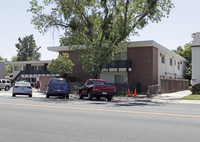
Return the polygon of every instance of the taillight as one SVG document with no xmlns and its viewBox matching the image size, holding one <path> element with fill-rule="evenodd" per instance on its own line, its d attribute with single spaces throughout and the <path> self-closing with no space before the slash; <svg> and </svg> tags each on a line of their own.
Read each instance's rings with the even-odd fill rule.
<svg viewBox="0 0 200 142">
<path fill-rule="evenodd" d="M 116 92 L 116 87 L 114 87 L 114 92 Z"/>
<path fill-rule="evenodd" d="M 27 88 L 32 89 L 30 86 L 27 86 Z"/>
<path fill-rule="evenodd" d="M 97 88 L 95 87 L 93 87 L 93 90 L 97 90 Z"/>
<path fill-rule="evenodd" d="M 18 88 L 20 86 L 14 86 L 14 88 Z"/>
</svg>

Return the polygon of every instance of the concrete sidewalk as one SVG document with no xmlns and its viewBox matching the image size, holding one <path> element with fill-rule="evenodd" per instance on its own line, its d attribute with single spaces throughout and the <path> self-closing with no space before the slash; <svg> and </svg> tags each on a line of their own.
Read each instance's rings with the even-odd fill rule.
<svg viewBox="0 0 200 142">
<path fill-rule="evenodd" d="M 152 98 L 153 101 L 163 102 L 172 103 L 183 103 L 196 104 L 200 104 L 200 100 L 181 100 L 182 97 L 187 96 L 191 94 L 192 94 L 190 90 L 184 90 L 186 91 L 182 91 L 170 93 L 166 93 L 158 95 Z"/>
</svg>

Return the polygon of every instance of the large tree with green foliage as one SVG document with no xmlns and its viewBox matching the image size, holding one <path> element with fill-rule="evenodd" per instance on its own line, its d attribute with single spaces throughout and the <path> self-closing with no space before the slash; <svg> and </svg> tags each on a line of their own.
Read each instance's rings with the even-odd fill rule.
<svg viewBox="0 0 200 142">
<path fill-rule="evenodd" d="M 49 71 L 53 74 L 58 74 L 62 76 L 62 77 L 66 77 L 72 73 L 73 72 L 73 68 L 74 64 L 72 62 L 69 58 L 69 54 L 67 53 L 63 53 L 63 54 L 58 56 L 58 58 L 54 60 L 54 59 L 48 64 L 47 69 Z"/>
<path fill-rule="evenodd" d="M 29 35 L 31 36 L 26 36 L 22 38 L 19 38 L 18 41 L 20 42 L 15 45 L 17 49 L 17 53 L 18 52 L 16 57 L 17 59 L 15 60 L 20 61 L 27 61 L 36 60 L 40 60 L 41 54 L 37 51 L 42 47 L 37 47 L 36 43 L 34 39 L 33 35 Z"/>
<path fill-rule="evenodd" d="M 191 44 L 189 43 L 188 43 L 184 45 L 184 47 L 181 46 L 177 47 L 177 50 L 173 50 L 173 51 L 183 57 L 188 60 L 188 63 L 186 65 L 186 78 L 190 80 L 191 80 L 192 68 L 191 58 L 192 58 Z"/>
<path fill-rule="evenodd" d="M 129 36 L 137 34 L 137 30 L 143 28 L 150 22 L 159 22 L 164 17 L 169 15 L 170 11 L 173 6 L 171 0 L 47 0 L 43 0 L 42 4 L 35 0 L 31 0 L 31 6 L 29 10 L 33 15 L 32 22 L 39 31 L 43 33 L 47 31 L 51 28 L 63 29 L 65 33 L 61 39 L 60 38 L 61 45 L 66 45 L 75 49 L 79 55 L 80 60 L 83 64 L 83 69 L 94 78 L 98 78 L 105 64 L 110 62 L 114 54 L 112 53 L 117 53 L 121 48 L 122 42 L 124 43 L 128 40 Z M 83 46 L 71 46 L 73 45 L 85 45 Z M 79 50 L 83 48 L 85 50 Z"/>
</svg>

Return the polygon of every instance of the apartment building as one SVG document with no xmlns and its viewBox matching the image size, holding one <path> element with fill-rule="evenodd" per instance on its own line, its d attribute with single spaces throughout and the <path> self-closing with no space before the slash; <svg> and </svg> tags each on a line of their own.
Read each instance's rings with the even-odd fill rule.
<svg viewBox="0 0 200 142">
<path fill-rule="evenodd" d="M 43 76 L 52 76 L 50 72 L 47 69 L 47 67 L 48 63 L 52 60 L 44 60 L 42 61 L 19 61 L 11 62 L 9 63 L 13 65 L 13 77 L 12 84 L 16 82 L 16 81 L 23 80 L 30 82 L 32 84 L 36 81 L 40 80 L 40 77 Z M 52 75 L 55 76 L 59 76 L 57 75 Z"/>
<path fill-rule="evenodd" d="M 186 67 L 187 60 L 175 53 L 166 48 L 153 40 L 143 41 L 129 42 L 128 45 L 123 48 L 123 50 L 118 53 L 114 58 L 112 62 L 106 65 L 106 68 L 103 69 L 100 78 L 105 80 L 107 82 L 112 83 L 139 82 L 141 85 L 141 91 L 146 91 L 149 85 L 160 84 L 162 78 L 177 79 L 182 79 L 185 77 Z M 82 68 L 82 64 L 78 60 L 78 55 L 74 53 L 75 52 L 66 46 L 59 46 L 57 47 L 48 47 L 48 50 L 51 51 L 57 52 L 61 54 L 65 52 L 69 53 L 70 58 L 75 65 L 74 70 L 70 77 L 75 78 L 76 81 L 82 82 L 91 77 L 86 74 Z"/>
</svg>

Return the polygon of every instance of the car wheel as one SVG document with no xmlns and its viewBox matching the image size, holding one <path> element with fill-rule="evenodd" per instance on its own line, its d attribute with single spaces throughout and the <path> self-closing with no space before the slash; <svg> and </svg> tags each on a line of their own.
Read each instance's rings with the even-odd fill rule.
<svg viewBox="0 0 200 142">
<path fill-rule="evenodd" d="M 32 93 L 31 95 L 28 96 L 31 97 L 32 97 Z"/>
<path fill-rule="evenodd" d="M 79 99 L 83 99 L 83 96 L 81 91 L 79 91 Z"/>
<path fill-rule="evenodd" d="M 100 100 L 101 97 L 97 97 L 97 100 Z"/>
<path fill-rule="evenodd" d="M 69 99 L 69 94 L 64 97 L 67 99 Z"/>
<path fill-rule="evenodd" d="M 49 98 L 49 96 L 50 95 L 46 94 L 46 98 Z"/>
<path fill-rule="evenodd" d="M 12 96 L 13 97 L 17 96 L 13 93 Z"/>
<path fill-rule="evenodd" d="M 87 94 L 88 94 L 88 99 L 91 100 L 92 100 L 92 96 L 89 90 Z"/>
<path fill-rule="evenodd" d="M 5 91 L 8 91 L 10 88 L 11 87 L 7 86 L 5 87 Z"/>
<path fill-rule="evenodd" d="M 106 98 L 108 99 L 106 100 L 111 101 L 112 100 L 112 96 L 110 96 Z"/>
</svg>

